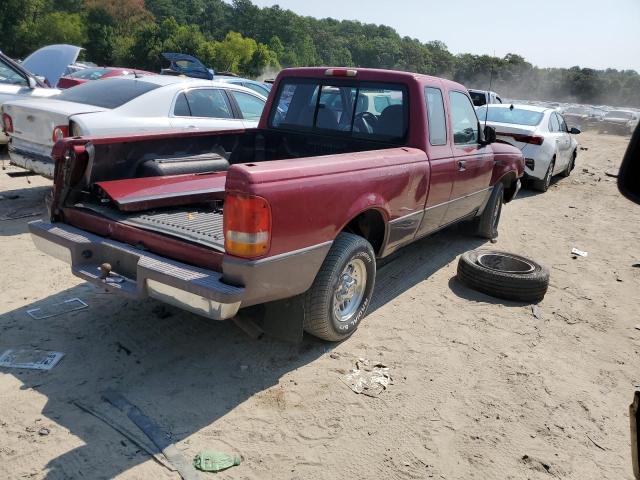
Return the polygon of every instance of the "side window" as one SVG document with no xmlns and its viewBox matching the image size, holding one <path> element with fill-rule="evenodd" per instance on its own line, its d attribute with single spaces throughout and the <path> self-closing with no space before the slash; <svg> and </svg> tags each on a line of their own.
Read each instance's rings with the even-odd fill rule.
<svg viewBox="0 0 640 480">
<path fill-rule="evenodd" d="M 449 94 L 450 99 L 451 117 L 454 142 L 457 145 L 464 145 L 477 144 L 479 139 L 478 122 L 474 107 L 467 96 L 461 92 L 451 91 Z"/>
<path fill-rule="evenodd" d="M 243 83 L 243 87 L 244 86 L 262 95 L 267 96 L 268 96 L 269 92 L 266 88 L 256 84 L 252 83 Z"/>
<path fill-rule="evenodd" d="M 5 84 L 26 86 L 28 84 L 26 79 L 8 65 L 0 60 L 0 84 Z"/>
<path fill-rule="evenodd" d="M 559 132 L 560 130 L 559 122 L 555 113 L 550 114 L 549 127 L 549 131 L 552 132 Z"/>
<path fill-rule="evenodd" d="M 176 116 L 191 116 L 191 112 L 188 103 L 185 93 L 180 93 L 176 100 L 173 115 Z"/>
<path fill-rule="evenodd" d="M 425 94 L 427 106 L 428 118 L 429 139 L 431 145 L 445 145 L 447 142 L 447 138 L 445 114 L 442 93 L 439 88 L 425 87 Z"/>
<path fill-rule="evenodd" d="M 243 92 L 231 91 L 230 93 L 233 95 L 238 105 L 244 119 L 251 120 L 258 120 L 260 119 L 265 102 L 257 97 Z"/>
<path fill-rule="evenodd" d="M 222 118 L 226 118 L 230 119 L 234 118 L 225 94 L 221 89 L 194 89 L 185 93 L 191 113 L 192 117 Z"/>
<path fill-rule="evenodd" d="M 567 127 L 564 118 L 563 119 L 562 115 L 556 114 L 558 119 L 559 125 L 559 131 L 565 133 L 567 132 Z"/>
</svg>

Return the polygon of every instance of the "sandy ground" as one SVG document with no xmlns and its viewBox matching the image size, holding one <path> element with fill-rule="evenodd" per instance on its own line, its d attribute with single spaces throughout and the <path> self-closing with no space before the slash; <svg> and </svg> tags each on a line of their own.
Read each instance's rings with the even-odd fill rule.
<svg viewBox="0 0 640 480">
<path fill-rule="evenodd" d="M 640 384 L 640 329 L 640 269 L 631 266 L 640 261 L 640 209 L 619 196 L 614 181 L 603 172 L 615 172 L 629 139 L 585 133 L 579 139 L 587 151 L 580 151 L 577 167 L 570 178 L 558 181 L 545 195 L 526 191 L 504 210 L 497 247 L 530 256 L 551 267 L 551 285 L 536 320 L 530 306 L 500 301 L 469 290 L 455 281 L 456 259 L 464 251 L 484 245 L 455 227 L 409 247 L 380 270 L 372 311 L 352 338 L 336 346 L 308 338 L 296 347 L 268 339 L 252 341 L 231 323 L 213 323 L 151 301 L 140 303 L 105 294 L 71 276 L 67 266 L 37 251 L 25 230 L 29 217 L 7 221 L 6 217 L 44 212 L 42 201 L 50 182 L 40 178 L 10 178 L 0 171 L 0 193 L 20 198 L 0 200 L 0 352 L 10 348 L 35 348 L 65 352 L 63 360 L 50 372 L 0 368 L 0 478 L 69 479 L 81 478 L 178 479 L 178 475 L 155 462 L 128 439 L 77 407 L 74 400 L 104 410 L 101 391 L 115 387 L 163 428 L 189 460 L 204 447 L 242 454 L 244 463 L 215 477 L 227 479 L 443 478 L 448 479 L 631 479 L 628 409 L 634 386 Z M 378 399 L 355 394 L 339 379 L 361 357 L 388 364 L 394 382 Z M 75 297 L 88 302 L 89 309 L 36 322 L 24 311 Z M 571 259 L 572 246 L 589 252 L 586 258 Z"/>
</svg>

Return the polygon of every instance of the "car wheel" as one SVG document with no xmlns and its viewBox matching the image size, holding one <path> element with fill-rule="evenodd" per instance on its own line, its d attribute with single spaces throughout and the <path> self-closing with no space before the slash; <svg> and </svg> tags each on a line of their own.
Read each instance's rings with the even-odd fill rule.
<svg viewBox="0 0 640 480">
<path fill-rule="evenodd" d="M 498 183 L 494 187 L 490 197 L 481 215 L 475 220 L 476 224 L 476 235 L 490 240 L 498 237 L 498 227 L 501 215 L 502 207 L 504 200 L 504 187 L 502 183 Z"/>
<path fill-rule="evenodd" d="M 570 162 L 568 163 L 566 168 L 562 171 L 561 175 L 566 178 L 570 176 L 572 170 L 575 168 L 576 152 L 574 151 L 571 158 Z"/>
<path fill-rule="evenodd" d="M 541 192 L 546 192 L 549 188 L 553 176 L 553 172 L 555 164 L 555 157 L 551 162 L 546 173 L 544 178 L 540 180 L 533 180 L 533 188 Z"/>
<path fill-rule="evenodd" d="M 373 293 L 376 273 L 376 264 L 374 251 L 369 242 L 362 237 L 348 233 L 341 233 L 334 242 L 311 287 L 305 294 L 304 328 L 306 332 L 321 339 L 331 341 L 339 341 L 348 337 L 356 330 L 359 323 L 365 315 Z"/>
<path fill-rule="evenodd" d="M 459 258 L 457 273 L 458 280 L 470 288 L 495 297 L 510 300 L 525 302 L 538 302 L 542 300 L 548 288 L 549 280 L 549 272 L 545 267 L 530 259 L 514 254 L 492 250 L 474 250 L 465 253 Z"/>
</svg>

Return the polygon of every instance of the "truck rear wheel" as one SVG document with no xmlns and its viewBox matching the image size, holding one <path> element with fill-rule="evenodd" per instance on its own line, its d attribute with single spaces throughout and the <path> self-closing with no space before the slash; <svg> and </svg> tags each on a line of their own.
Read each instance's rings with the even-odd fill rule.
<svg viewBox="0 0 640 480">
<path fill-rule="evenodd" d="M 372 247 L 368 241 L 361 237 L 350 233 L 341 233 L 335 240 L 312 285 L 305 295 L 304 329 L 308 333 L 324 340 L 339 341 L 349 337 L 357 328 L 360 321 L 365 315 L 373 293 L 376 271 L 375 255 Z"/>
</svg>

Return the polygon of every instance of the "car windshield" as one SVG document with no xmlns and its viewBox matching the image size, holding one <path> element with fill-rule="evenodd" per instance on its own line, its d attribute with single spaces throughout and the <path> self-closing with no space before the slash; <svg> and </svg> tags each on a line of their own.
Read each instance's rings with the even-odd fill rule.
<svg viewBox="0 0 640 480">
<path fill-rule="evenodd" d="M 135 79 L 106 79 L 99 82 L 89 82 L 67 90 L 53 98 L 66 101 L 90 105 L 103 108 L 112 109 L 117 108 L 138 97 L 152 90 L 159 88 L 159 85 Z"/>
<path fill-rule="evenodd" d="M 72 78 L 82 79 L 89 80 L 95 80 L 100 78 L 111 70 L 107 68 L 90 68 L 88 69 L 84 69 L 67 75 L 67 77 Z"/>
<path fill-rule="evenodd" d="M 540 124 L 544 114 L 541 112 L 525 109 L 518 108 L 492 107 L 483 106 L 477 110 L 478 117 L 481 121 L 485 121 L 485 115 L 487 121 L 500 123 L 520 125 L 533 126 Z"/>
<path fill-rule="evenodd" d="M 621 111 L 610 111 L 612 112 L 608 112 L 605 116 L 605 118 L 611 118 L 628 119 L 632 119 L 633 115 L 629 112 Z"/>
<path fill-rule="evenodd" d="M 404 86 L 376 83 L 364 83 L 360 84 L 328 80 L 323 81 L 300 79 L 287 79 L 281 83 L 270 116 L 270 126 L 278 128 L 323 132 L 330 131 L 341 134 L 376 140 L 394 141 L 404 138 L 408 125 L 407 93 Z"/>
</svg>

